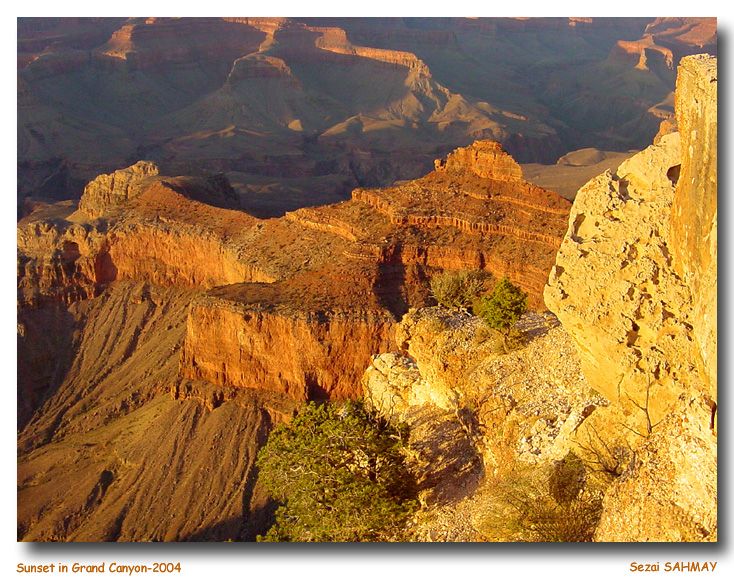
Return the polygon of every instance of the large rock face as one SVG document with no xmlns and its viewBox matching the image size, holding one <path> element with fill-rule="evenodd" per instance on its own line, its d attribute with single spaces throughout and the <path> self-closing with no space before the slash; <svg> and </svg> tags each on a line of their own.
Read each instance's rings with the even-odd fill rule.
<svg viewBox="0 0 734 584">
<path fill-rule="evenodd" d="M 595 535 L 597 541 L 623 542 L 636 541 L 668 542 L 701 541 L 717 541 L 717 444 L 712 429 L 712 416 L 710 403 L 705 397 L 682 395 L 670 414 L 665 417 L 635 454 L 632 462 L 619 481 L 610 488 L 604 500 L 604 511 Z"/>
<path fill-rule="evenodd" d="M 716 538 L 716 419 L 716 116 L 716 60 L 706 55 L 681 60 L 676 105 L 680 135 L 671 133 L 620 166 L 616 174 L 607 173 L 592 180 L 579 191 L 569 218 L 569 228 L 544 291 L 546 303 L 577 341 L 585 374 L 592 386 L 621 408 L 622 418 L 618 423 L 629 429 L 630 440 L 639 444 L 638 458 L 622 481 L 615 484 L 608 494 L 597 538 L 603 540 L 691 540 Z M 660 512 L 646 514 L 643 522 L 628 522 L 628 516 L 642 517 L 641 508 L 647 500 L 643 493 L 660 492 Z"/>
<path fill-rule="evenodd" d="M 589 182 L 578 192 L 569 222 L 569 230 L 560 249 L 545 292 L 546 303 L 577 341 L 586 376 L 594 387 L 609 399 L 621 403 L 631 417 L 643 415 L 634 404 L 644 404 L 649 390 L 651 418 L 658 420 L 667 412 L 683 389 L 697 382 L 698 373 L 691 359 L 694 347 L 690 321 L 690 292 L 670 266 L 669 220 L 674 188 L 667 172 L 680 164 L 679 136 L 673 133 L 621 165 L 616 176 L 606 173 Z"/>
<path fill-rule="evenodd" d="M 671 218 L 671 249 L 675 270 L 684 276 L 693 297 L 693 330 L 703 363 L 703 370 L 715 395 L 717 384 L 717 144 L 717 59 L 702 55 L 684 58 L 681 62 L 676 93 L 676 113 L 681 136 L 681 165 L 679 182 L 674 197 Z"/>
</svg>

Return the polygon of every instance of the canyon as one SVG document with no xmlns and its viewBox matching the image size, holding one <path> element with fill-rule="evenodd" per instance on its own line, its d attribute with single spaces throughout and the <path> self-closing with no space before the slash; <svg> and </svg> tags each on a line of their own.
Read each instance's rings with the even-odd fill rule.
<svg viewBox="0 0 734 584">
<path fill-rule="evenodd" d="M 382 189 L 355 189 L 349 201 L 290 212 L 283 217 L 263 220 L 228 206 L 233 192 L 224 176 L 172 177 L 162 175 L 156 163 L 144 160 L 89 182 L 76 209 L 63 203 L 40 205 L 18 223 L 19 383 L 20 513 L 22 539 L 206 539 L 251 537 L 265 523 L 269 504 L 256 496 L 252 467 L 253 455 L 274 423 L 287 420 L 304 399 L 355 399 L 363 394 L 360 381 L 373 355 L 395 350 L 394 330 L 408 307 L 430 304 L 429 276 L 442 270 L 479 269 L 493 277 L 510 276 L 528 291 L 532 306 L 543 307 L 542 290 L 571 207 L 565 198 L 524 181 L 520 166 L 495 142 L 479 141 L 435 161 L 436 170 L 421 178 Z M 191 451 L 174 449 L 177 443 L 203 433 L 201 448 L 214 452 L 232 445 L 221 434 L 233 431 L 245 442 L 224 457 L 245 457 L 234 475 L 221 476 L 223 493 L 242 488 L 249 493 L 245 506 L 258 520 L 230 522 L 234 507 L 216 508 L 223 525 L 206 527 L 205 502 L 191 501 L 209 455 L 188 462 Z M 170 509 L 196 507 L 198 516 L 165 521 L 155 527 L 139 520 L 140 491 L 168 492 Z M 171 427 L 164 444 L 117 443 L 119 427 L 133 427 L 125 436 L 152 433 L 160 420 Z M 88 478 L 72 497 L 56 488 L 80 473 Z M 164 466 L 177 469 L 155 476 L 149 465 L 170 458 Z M 162 491 L 158 483 L 176 476 L 177 491 Z M 68 462 L 65 472 L 57 468 L 59 456 Z M 49 505 L 59 509 L 59 515 L 43 512 Z M 132 480 L 144 481 L 131 490 Z"/>
<path fill-rule="evenodd" d="M 32 541 L 252 541 L 273 523 L 275 505 L 258 482 L 254 460 L 272 428 L 289 422 L 305 401 L 364 399 L 379 412 L 410 427 L 411 462 L 418 473 L 421 506 L 405 538 L 421 541 L 511 541 L 531 535 L 503 531 L 492 517 L 493 495 L 522 471 L 555 476 L 576 459 L 587 465 L 587 491 L 598 489 L 592 533 L 594 541 L 715 541 L 717 537 L 717 62 L 715 33 L 709 19 L 437 19 L 431 24 L 410 19 L 329 19 L 148 19 L 19 19 L 19 217 L 17 225 L 18 339 L 18 540 Z M 435 306 L 429 280 L 436 274 L 465 270 L 485 271 L 486 289 L 505 276 L 527 293 L 529 310 L 515 327 L 523 345 L 507 353 L 479 317 Z M 457 74 L 462 63 L 533 39 L 524 55 L 483 63 L 478 77 Z M 545 70 L 525 69 L 527 78 L 507 74 L 545 43 L 557 52 Z M 600 62 L 616 92 L 569 99 L 567 79 L 577 79 L 576 89 L 599 81 Z M 564 70 L 568 51 L 592 44 L 599 39 L 573 74 Z M 631 104 L 619 95 L 642 78 L 650 91 Z M 94 101 L 80 95 L 102 79 L 106 83 Z M 598 114 L 614 102 L 615 122 Z"/>
<path fill-rule="evenodd" d="M 686 54 L 716 50 L 715 19 L 424 19 L 164 18 L 52 19 L 18 20 L 18 215 L 23 215 L 35 200 L 79 199 L 85 185 L 95 177 L 146 159 L 155 160 L 165 175 L 227 174 L 242 208 L 264 219 L 306 206 L 343 201 L 352 188 L 383 186 L 424 175 L 438 156 L 478 139 L 497 140 L 519 163 L 551 163 L 569 151 L 587 147 L 619 152 L 645 147 L 663 119 L 672 119 L 671 99 L 677 62 Z"/>
</svg>

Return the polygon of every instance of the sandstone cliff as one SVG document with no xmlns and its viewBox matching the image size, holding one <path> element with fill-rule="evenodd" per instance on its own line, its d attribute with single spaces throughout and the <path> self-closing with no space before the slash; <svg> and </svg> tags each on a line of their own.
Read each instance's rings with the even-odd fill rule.
<svg viewBox="0 0 734 584">
<path fill-rule="evenodd" d="M 371 355 L 390 349 L 394 319 L 388 311 L 360 307 L 311 310 L 297 301 L 272 303 L 273 295 L 264 286 L 245 292 L 241 285 L 237 294 L 227 298 L 223 293 L 214 293 L 198 299 L 190 308 L 181 365 L 181 373 L 189 379 L 203 379 L 223 387 L 250 388 L 284 394 L 297 400 L 318 399 L 352 399 L 360 397 L 359 380 Z"/>
<path fill-rule="evenodd" d="M 577 342 L 584 372 L 593 387 L 621 409 L 621 418 L 611 424 L 628 428 L 630 442 L 637 445 L 637 460 L 607 494 L 604 515 L 596 535 L 598 540 L 708 540 L 716 538 L 716 358 L 716 60 L 708 56 L 684 57 L 679 68 L 676 109 L 680 134 L 669 134 L 620 166 L 615 174 L 607 173 L 593 180 L 579 191 L 569 218 L 569 230 L 560 249 L 545 292 L 546 303 Z M 633 524 L 625 523 L 630 515 L 641 520 Z M 654 505 L 645 494 L 655 493 Z"/>
<path fill-rule="evenodd" d="M 313 196 L 313 184 L 327 184 L 342 197 L 349 184 L 393 184 L 388 187 L 354 189 L 350 200 L 262 220 L 239 209 L 246 202 L 223 177 L 161 176 L 156 163 L 144 161 L 89 181 L 75 213 L 68 204 L 32 204 L 18 225 L 19 465 L 19 538 L 30 540 L 157 540 L 251 538 L 269 521 L 269 506 L 258 490 L 252 463 L 271 426 L 305 399 L 344 399 L 366 394 L 377 408 L 411 424 L 411 445 L 420 474 L 424 508 L 415 529 L 417 539 L 486 539 L 481 524 L 445 531 L 429 515 L 482 517 L 483 493 L 524 465 L 551 470 L 599 445 L 615 455 L 597 540 L 707 540 L 716 539 L 716 64 L 707 57 L 682 60 L 676 102 L 680 133 L 661 137 L 654 146 L 585 186 L 569 219 L 570 204 L 555 193 L 528 183 L 508 150 L 531 158 L 556 157 L 559 127 L 609 139 L 619 122 L 662 102 L 670 87 L 658 81 L 632 104 L 610 75 L 603 104 L 588 108 L 596 89 L 579 100 L 549 85 L 541 102 L 514 103 L 516 89 L 488 49 L 527 33 L 544 41 L 602 33 L 600 55 L 628 35 L 629 24 L 609 25 L 582 20 L 449 22 L 445 31 L 413 28 L 407 23 L 375 33 L 285 19 L 130 19 L 99 31 L 71 21 L 19 40 L 27 54 L 19 54 L 19 172 L 42 196 L 107 170 L 141 157 L 159 159 L 176 172 L 229 171 L 269 201 L 285 182 Z M 509 277 L 527 291 L 536 309 L 548 302 L 562 319 L 533 313 L 521 321 L 529 344 L 513 354 L 498 354 L 491 334 L 474 318 L 431 308 L 427 280 L 437 271 L 469 268 Z M 633 83 L 698 41 L 702 32 L 682 22 L 651 26 L 644 41 L 618 45 L 638 64 Z M 397 177 L 418 176 L 436 155 L 468 141 L 420 179 L 391 183 Z M 454 78 L 467 53 L 482 69 L 474 80 Z M 79 117 L 89 95 L 100 95 L 90 119 Z M 547 126 L 535 118 L 552 109 L 562 117 Z M 534 62 L 533 48 L 506 70 Z M 614 121 L 596 112 L 614 102 Z M 548 75 L 561 88 L 566 74 Z M 464 98 L 459 90 L 497 102 Z"/>
</svg>

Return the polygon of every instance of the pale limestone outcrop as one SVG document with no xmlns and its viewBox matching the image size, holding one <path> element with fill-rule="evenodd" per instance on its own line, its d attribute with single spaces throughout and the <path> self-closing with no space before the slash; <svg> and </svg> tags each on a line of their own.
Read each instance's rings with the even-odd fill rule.
<svg viewBox="0 0 734 584">
<path fill-rule="evenodd" d="M 679 399 L 672 412 L 656 427 L 648 440 L 635 453 L 631 463 L 619 481 L 611 486 L 604 500 L 604 511 L 594 539 L 598 541 L 717 541 L 717 455 L 716 440 L 712 438 L 710 404 L 704 397 L 683 394 Z"/>
<path fill-rule="evenodd" d="M 487 492 L 492 490 L 493 481 L 501 481 L 519 465 L 548 469 L 566 457 L 573 448 L 579 425 L 597 409 L 604 409 L 606 401 L 590 389 L 583 376 L 572 340 L 551 316 L 534 313 L 527 314 L 517 325 L 527 334 L 528 345 L 509 354 L 501 354 L 500 342 L 477 317 L 433 307 L 409 311 L 396 329 L 395 338 L 402 351 L 376 355 L 362 378 L 365 401 L 386 417 L 409 426 L 408 458 L 418 477 L 419 496 L 427 515 L 420 515 L 415 526 L 417 539 L 434 539 L 425 533 L 437 517 L 445 517 L 450 534 L 441 538 L 464 541 L 482 540 L 481 518 L 486 511 Z"/>
<path fill-rule="evenodd" d="M 617 174 L 606 173 L 590 181 L 578 192 L 569 220 L 569 228 L 545 288 L 545 302 L 577 342 L 586 378 L 613 404 L 614 415 L 596 421 L 595 431 L 600 444 L 626 441 L 634 450 L 632 461 L 606 492 L 604 510 L 595 538 L 600 541 L 709 541 L 717 539 L 716 448 L 716 223 L 716 58 L 695 55 L 681 60 L 676 97 L 676 113 L 680 133 L 669 134 L 619 167 Z"/>
<path fill-rule="evenodd" d="M 415 419 L 423 408 L 431 408 L 454 414 L 479 446 L 487 472 L 494 475 L 509 472 L 517 460 L 533 464 L 546 463 L 562 459 L 570 451 L 577 428 L 594 410 L 605 405 L 605 400 L 590 390 L 580 370 L 578 358 L 571 339 L 554 319 L 548 320 L 543 315 L 529 314 L 519 323 L 531 339 L 528 346 L 508 354 L 501 354 L 498 339 L 493 337 L 479 318 L 438 308 L 411 310 L 405 316 L 395 332 L 396 343 L 404 352 L 376 355 L 362 378 L 366 399 L 385 415 L 403 421 Z"/>
<path fill-rule="evenodd" d="M 436 388 L 424 380 L 415 361 L 398 353 L 382 353 L 374 356 L 362 379 L 362 384 L 367 390 L 367 400 L 390 419 L 403 419 L 410 408 L 431 405 L 447 411 L 453 411 L 459 401 L 457 393 Z"/>
<path fill-rule="evenodd" d="M 681 163 L 680 176 L 673 202 L 671 221 L 671 249 L 674 267 L 685 279 L 693 298 L 692 324 L 693 330 L 710 388 L 715 400 L 717 381 L 717 60 L 707 55 L 695 55 L 681 60 L 676 91 L 676 114 L 681 134 Z"/>
<path fill-rule="evenodd" d="M 622 164 L 615 175 L 608 172 L 595 178 L 579 190 L 569 220 L 569 230 L 559 251 L 545 291 L 545 302 L 576 340 L 585 374 L 591 385 L 611 401 L 619 403 L 636 428 L 645 423 L 644 414 L 635 404 L 643 405 L 649 396 L 651 418 L 656 422 L 665 415 L 685 388 L 698 383 L 699 374 L 690 356 L 694 349 L 690 311 L 691 293 L 671 265 L 669 221 L 675 187 L 667 173 L 680 164 L 679 134 L 670 134 Z"/>
<path fill-rule="evenodd" d="M 159 174 L 158 166 L 154 163 L 149 161 L 140 161 L 124 169 L 114 171 L 113 173 L 100 175 L 86 185 L 78 207 L 92 218 L 100 217 L 108 210 L 138 196 L 142 191 L 145 179 Z"/>
</svg>

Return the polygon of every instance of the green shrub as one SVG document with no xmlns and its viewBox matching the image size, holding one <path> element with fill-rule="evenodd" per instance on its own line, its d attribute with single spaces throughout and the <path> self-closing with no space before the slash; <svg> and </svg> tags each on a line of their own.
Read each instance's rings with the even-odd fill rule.
<svg viewBox="0 0 734 584">
<path fill-rule="evenodd" d="M 507 278 L 503 277 L 497 284 L 490 295 L 478 299 L 474 304 L 474 314 L 482 318 L 487 325 L 504 333 L 505 341 L 510 337 L 511 328 L 527 310 L 527 294 L 510 282 Z"/>
<path fill-rule="evenodd" d="M 397 429 L 367 410 L 361 402 L 348 402 L 344 404 L 307 404 L 289 424 L 276 428 L 259 454 L 257 461 L 260 481 L 269 493 L 283 505 L 276 510 L 276 523 L 260 541 L 388 541 L 398 539 L 407 518 L 417 509 L 415 481 L 405 465 L 403 448 L 406 438 Z"/>
<path fill-rule="evenodd" d="M 464 270 L 456 272 L 443 272 L 432 277 L 430 281 L 432 294 L 439 305 L 450 309 L 469 310 L 478 297 L 484 293 L 488 273 L 478 270 L 472 271 Z"/>
</svg>

